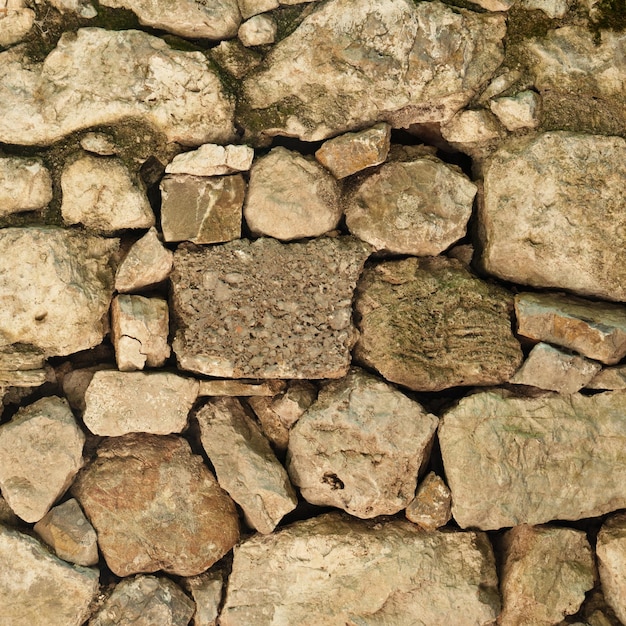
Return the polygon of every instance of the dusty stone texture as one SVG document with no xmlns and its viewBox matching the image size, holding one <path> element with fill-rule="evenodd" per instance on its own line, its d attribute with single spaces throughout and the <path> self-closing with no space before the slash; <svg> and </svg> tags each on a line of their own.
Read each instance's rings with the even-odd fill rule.
<svg viewBox="0 0 626 626">
<path fill-rule="evenodd" d="M 302 626 L 328 626 L 340 624 L 459 624 L 459 608 L 462 607 L 464 624 L 488 625 L 494 622 L 500 608 L 494 560 L 488 539 L 481 533 L 425 533 L 409 522 L 396 520 L 380 523 L 357 520 L 335 513 L 299 522 L 269 536 L 253 536 L 236 548 L 225 604 L 220 619 L 221 626 L 263 626 L 273 624 L 298 624 Z"/>
<path fill-rule="evenodd" d="M 259 158 L 251 168 L 249 189 L 244 208 L 245 219 L 252 232 L 259 235 L 266 235 L 283 240 L 288 240 L 319 236 L 335 228 L 342 214 L 339 188 L 333 177 L 318 163 L 299 154 L 281 147 L 276 147 L 267 156 Z"/>
<path fill-rule="evenodd" d="M 24 6 L 25 2 L 19 1 L 13 3 L 15 6 L 10 7 L 3 12 L 0 12 L 0 46 L 7 47 L 19 42 L 26 36 L 31 29 L 35 20 L 35 12 L 31 9 Z"/>
<path fill-rule="evenodd" d="M 515 0 L 469 0 L 473 3 L 489 11 L 507 11 L 515 2 Z"/>
<path fill-rule="evenodd" d="M 256 15 L 245 21 L 239 28 L 238 36 L 243 45 L 247 47 L 270 44 L 274 43 L 277 32 L 277 24 L 271 17 L 264 15 Z"/>
<path fill-rule="evenodd" d="M 626 514 L 622 513 L 610 517 L 606 520 L 598 534 L 596 549 L 600 578 L 605 599 L 621 622 L 626 622 L 626 578 L 624 574 L 626 570 Z"/>
<path fill-rule="evenodd" d="M 515 296 L 515 308 L 519 334 L 537 341 L 545 341 L 574 350 L 590 358 L 609 364 L 617 364 L 626 354 L 626 308 L 618 305 L 591 301 L 559 294 L 537 293 L 522 293 Z"/>
<path fill-rule="evenodd" d="M 0 605 L 2 609 L 2 622 L 8 626 L 48 626 L 55 624 L 66 626 L 81 626 L 88 616 L 90 603 L 98 590 L 99 571 L 95 569 L 73 566 L 51 555 L 38 541 L 27 535 L 0 525 Z"/>
<path fill-rule="evenodd" d="M 548 527 L 520 525 L 506 532 L 503 538 L 503 561 L 500 578 L 503 608 L 497 623 L 502 626 L 519 626 L 531 624 L 535 626 L 551 626 L 561 621 L 564 617 L 577 612 L 585 598 L 585 593 L 594 587 L 595 565 L 592 550 L 584 532 L 567 528 Z"/>
<path fill-rule="evenodd" d="M 477 110 L 464 110 L 455 115 L 449 122 L 441 127 L 441 135 L 451 144 L 458 147 L 472 147 L 476 145 L 485 144 L 501 138 L 502 133 L 495 116 L 485 109 L 479 109 Z"/>
<path fill-rule="evenodd" d="M 608 390 L 619 390 L 626 389 L 626 365 L 621 366 L 606 368 L 597 374 L 585 387 L 589 389 Z"/>
<path fill-rule="evenodd" d="M 89 367 L 75 369 L 63 373 L 60 382 L 63 390 L 63 394 L 72 408 L 76 409 L 82 413 L 85 409 L 85 393 L 95 373 L 103 369 L 112 369 L 112 366 L 102 366 L 98 365 Z"/>
<path fill-rule="evenodd" d="M 540 10 L 550 18 L 563 18 L 573 3 L 572 0 L 521 0 L 518 5 L 529 10 Z"/>
<path fill-rule="evenodd" d="M 496 97 L 514 86 L 521 77 L 521 72 L 510 68 L 502 67 L 496 75 L 483 90 L 478 99 L 478 104 L 483 105 L 488 104 L 490 99 Z"/>
<path fill-rule="evenodd" d="M 436 256 L 465 235 L 477 188 L 465 175 L 435 158 L 424 157 L 410 162 L 392 162 L 384 164 L 378 171 L 364 179 L 354 190 L 347 201 L 346 223 L 351 233 L 369 243 L 377 249 L 395 253 L 419 256 Z"/>
<path fill-rule="evenodd" d="M 239 0 L 239 8 L 244 19 L 246 19 L 260 13 L 267 12 L 277 8 L 281 5 L 278 0 Z"/>
<path fill-rule="evenodd" d="M 626 199 L 626 141 L 621 138 L 558 132 L 551 132 L 511 141 L 499 149 L 484 165 L 484 194 L 479 209 L 480 228 L 479 233 L 483 248 L 482 261 L 487 272 L 509 281 L 540 287 L 557 287 L 610 300 L 626 300 L 626 215 L 623 210 Z"/>
<path fill-rule="evenodd" d="M 122 294 L 142 289 L 156 284 L 165 280 L 169 275 L 173 262 L 173 253 L 165 248 L 159 238 L 157 230 L 153 227 L 130 248 L 127 254 L 118 267 L 115 278 L 115 289 Z"/>
<path fill-rule="evenodd" d="M 462 399 L 457 406 L 446 413 L 439 428 L 439 437 L 445 470 L 453 500 L 453 516 L 462 528 L 471 527 L 487 530 L 522 524 L 540 524 L 554 519 L 573 520 L 597 516 L 626 506 L 626 460 L 623 418 L 626 393 L 617 391 L 587 397 L 577 394 L 566 396 L 550 393 L 534 398 L 518 398 L 498 390 L 476 394 Z"/>
<path fill-rule="evenodd" d="M 234 503 L 219 485 L 200 457 L 192 453 L 189 445 L 182 437 L 133 434 L 104 441 L 98 449 L 96 459 L 77 479 L 72 490 L 97 532 L 100 549 L 110 569 L 119 576 L 162 570 L 167 573 L 183 576 L 193 576 L 203 572 L 230 550 L 239 538 L 238 519 Z"/>
<path fill-rule="evenodd" d="M 186 174 L 196 176 L 220 176 L 249 170 L 254 156 L 254 150 L 247 145 L 231 145 L 223 146 L 215 144 L 205 144 L 196 150 L 177 155 L 166 167 L 165 171 L 169 174 Z"/>
<path fill-rule="evenodd" d="M 438 421 L 434 415 L 429 414 L 418 404 L 383 381 L 360 370 L 352 370 L 344 379 L 332 382 L 321 390 L 318 398 L 297 422 L 290 432 L 287 465 L 290 477 L 305 499 L 312 504 L 334 506 L 362 519 L 385 515 L 392 515 L 405 508 L 414 496 L 420 467 L 426 458 Z"/>
<path fill-rule="evenodd" d="M 147 298 L 136 295 L 119 295 L 113 299 L 111 310 L 111 338 L 115 348 L 117 365 L 120 371 L 140 370 L 146 367 L 161 367 L 170 355 L 170 347 L 167 342 L 169 330 L 169 317 L 167 301 L 160 298 Z"/>
<path fill-rule="evenodd" d="M 74 13 L 83 18 L 87 19 L 91 19 L 97 16 L 98 12 L 89 0 L 50 0 L 50 4 L 62 13 Z"/>
<path fill-rule="evenodd" d="M 15 514 L 10 507 L 4 498 L 0 494 L 0 525 L 15 527 L 19 526 L 22 522 Z"/>
<path fill-rule="evenodd" d="M 246 191 L 246 183 L 240 174 L 231 176 L 211 177 L 201 177 L 185 175 L 168 175 L 161 181 L 162 207 L 161 215 L 163 236 L 166 242 L 175 242 L 187 240 L 199 244 L 217 243 L 238 239 L 241 235 L 242 208 Z"/>
<path fill-rule="evenodd" d="M 262 58 L 260 54 L 246 47 L 237 39 L 223 41 L 217 46 L 211 49 L 209 52 L 210 57 L 220 66 L 238 80 L 242 78 L 260 64 Z"/>
<path fill-rule="evenodd" d="M 519 93 L 514 96 L 497 98 L 490 103 L 490 109 L 498 118 L 503 125 L 510 131 L 515 131 L 524 128 L 536 128 L 539 124 L 539 119 L 540 97 L 533 91 L 527 90 Z"/>
<path fill-rule="evenodd" d="M 146 229 L 155 225 L 155 218 L 143 186 L 131 178 L 130 173 L 121 160 L 114 158 L 102 158 L 89 155 L 82 157 L 65 167 L 61 179 L 63 196 L 61 208 L 64 223 L 68 225 L 81 224 L 90 229 L 109 234 L 125 229 Z"/>
<path fill-rule="evenodd" d="M 200 380 L 199 385 L 198 396 L 235 396 L 244 397 L 249 396 L 272 397 L 284 390 L 286 385 L 285 381 L 279 380 L 272 380 L 261 382 L 248 382 L 226 379 L 228 380 Z"/>
<path fill-rule="evenodd" d="M 488 385 L 506 382 L 522 362 L 521 348 L 512 333 L 509 312 L 512 305 L 512 293 L 476 278 L 457 260 L 440 257 L 383 262 L 364 271 L 357 290 L 356 311 L 361 317 L 359 326 L 361 334 L 355 349 L 355 356 L 358 361 L 378 370 L 384 378 L 414 390 L 435 391 L 462 385 Z"/>
<path fill-rule="evenodd" d="M 220 485 L 241 506 L 247 522 L 262 534 L 271 533 L 282 518 L 297 506 L 297 498 L 286 472 L 273 453 L 268 442 L 255 422 L 247 415 L 238 400 L 234 398 L 212 399 L 196 413 L 200 429 L 202 445 L 214 468 Z"/>
<path fill-rule="evenodd" d="M 192 622 L 193 626 L 216 626 L 221 603 L 224 584 L 224 575 L 220 570 L 206 572 L 196 577 L 188 578 L 184 580 L 184 586 L 191 595 L 195 603 L 196 607 Z"/>
<path fill-rule="evenodd" d="M 106 331 L 106 316 L 111 299 L 113 279 L 110 260 L 117 247 L 117 240 L 96 237 L 52 227 L 30 227 L 26 228 L 7 228 L 0 231 L 0 350 L 15 344 L 30 344 L 33 350 L 42 352 L 46 356 L 66 355 L 95 346 L 101 342 Z"/>
<path fill-rule="evenodd" d="M 423 480 L 419 486 L 414 499 L 407 505 L 405 513 L 407 519 L 416 524 L 426 531 L 433 531 L 447 524 L 451 517 L 451 495 L 450 491 L 442 479 L 431 471 Z"/>
<path fill-rule="evenodd" d="M 0 217 L 15 213 L 43 209 L 52 199 L 52 180 L 48 170 L 39 160 L 19 157 L 1 157 L 0 162 Z"/>
<path fill-rule="evenodd" d="M 164 577 L 138 576 L 120 581 L 113 590 L 102 606 L 89 622 L 89 626 L 154 626 L 158 625 L 175 626 L 187 626 L 194 612 L 194 604 L 177 584 Z"/>
<path fill-rule="evenodd" d="M 242 240 L 201 250 L 180 249 L 176 252 L 172 280 L 171 314 L 175 321 L 176 332 L 173 346 L 180 368 L 213 376 L 239 378 L 284 378 L 305 379 L 338 378 L 346 374 L 350 363 L 350 351 L 356 339 L 351 320 L 351 301 L 356 282 L 369 252 L 366 245 L 350 237 L 316 239 L 311 242 L 285 245 L 271 239 Z"/>
<path fill-rule="evenodd" d="M 97 535 L 94 529 L 86 518 L 77 501 L 73 498 L 53 508 L 36 524 L 33 529 L 38 536 L 49 545 L 60 558 L 78 565 L 87 566 L 92 566 L 98 563 Z"/>
<path fill-rule="evenodd" d="M 528 385 L 565 394 L 575 393 L 587 385 L 601 369 L 600 364 L 576 355 L 569 354 L 544 343 L 538 343 L 531 351 L 522 366 L 509 381 L 513 384 Z"/>
<path fill-rule="evenodd" d="M 3 115 L 0 121 L 0 142 L 22 145 L 48 145 L 77 130 L 137 118 L 159 130 L 168 140 L 188 145 L 198 145 L 209 142 L 229 142 L 233 137 L 234 102 L 225 93 L 217 76 L 207 65 L 205 56 L 199 52 L 185 52 L 170 49 L 162 39 L 134 30 L 112 31 L 95 28 L 85 28 L 63 34 L 55 48 L 41 64 L 28 59 L 22 49 L 13 49 L 0 54 L 0 100 L 3 104 Z"/>
<path fill-rule="evenodd" d="M 164 435 L 181 431 L 186 427 L 188 414 L 197 396 L 198 390 L 198 381 L 167 372 L 120 372 L 113 370 L 102 370 L 95 372 L 85 394 L 86 407 L 83 417 L 84 424 L 95 434 L 105 436 L 118 436 L 133 432 L 145 432 L 157 435 Z"/>
<path fill-rule="evenodd" d="M 44 516 L 56 499 L 64 493 L 83 464 L 82 452 L 85 438 L 65 400 L 57 397 L 46 397 L 20 409 L 10 422 L 0 426 L 0 486 L 3 496 L 16 514 L 26 522 L 36 522 Z"/>
<path fill-rule="evenodd" d="M 101 156 L 113 156 L 119 154 L 119 149 L 112 138 L 107 133 L 93 132 L 86 132 L 80 140 L 80 146 L 86 151 Z"/>
<path fill-rule="evenodd" d="M 7 387 L 36 387 L 45 383 L 48 379 L 48 369 L 37 369 L 33 370 L 0 370 L 0 386 Z"/>
<path fill-rule="evenodd" d="M 374 5 L 368 0 L 331 0 L 312 12 L 291 35 L 279 42 L 266 58 L 259 69 L 246 77 L 243 86 L 244 105 L 238 115 L 241 124 L 252 134 L 296 136 L 303 140 L 313 141 L 386 121 L 398 128 L 418 122 L 445 122 L 469 101 L 480 85 L 490 77 L 502 61 L 502 39 L 505 33 L 504 17 L 491 14 L 479 14 L 461 9 L 457 12 L 439 2 L 413 4 L 408 0 L 385 0 Z"/>
</svg>

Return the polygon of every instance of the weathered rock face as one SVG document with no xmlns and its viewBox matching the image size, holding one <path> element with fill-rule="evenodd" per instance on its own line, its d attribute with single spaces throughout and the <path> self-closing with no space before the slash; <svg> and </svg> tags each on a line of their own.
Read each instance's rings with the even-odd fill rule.
<svg viewBox="0 0 626 626">
<path fill-rule="evenodd" d="M 52 180 L 49 172 L 39 160 L 14 157 L 2 157 L 0 161 L 0 217 L 19 212 L 36 210 L 44 208 L 52 199 Z"/>
<path fill-rule="evenodd" d="M 192 454 L 188 443 L 180 437 L 147 435 L 141 434 L 106 440 L 98 449 L 98 457 L 79 477 L 72 489 L 98 534 L 99 545 L 109 567 L 118 576 L 161 570 L 181 576 L 192 576 L 203 572 L 233 547 L 239 538 L 238 520 L 234 503 L 221 489 L 200 457 Z"/>
<path fill-rule="evenodd" d="M 431 624 L 458 623 L 459 607 L 463 608 L 464 623 L 486 625 L 494 621 L 499 610 L 496 573 L 490 545 L 485 535 L 478 533 L 424 533 L 408 522 L 397 520 L 377 524 L 359 521 L 337 514 L 329 514 L 295 524 L 273 535 L 252 537 L 236 548 L 226 600 L 220 619 L 222 626 L 285 624 L 298 624 L 304 626 L 330 626 L 340 623 L 369 624 Z"/>
<path fill-rule="evenodd" d="M 519 93 L 515 96 L 497 98 L 490 103 L 491 110 L 508 130 L 513 131 L 525 128 L 534 128 L 538 126 L 539 120 L 540 98 L 535 92 L 528 90 Z"/>
<path fill-rule="evenodd" d="M 424 479 L 419 486 L 414 499 L 408 504 L 405 514 L 409 520 L 427 531 L 432 531 L 445 525 L 451 518 L 451 492 L 440 477 L 431 472 Z"/>
<path fill-rule="evenodd" d="M 249 170 L 254 156 L 253 148 L 243 145 L 229 145 L 223 146 L 215 144 L 205 144 L 196 150 L 177 155 L 170 164 L 166 166 L 166 174 L 186 174 L 196 176 L 220 176 Z"/>
<path fill-rule="evenodd" d="M 621 138 L 553 132 L 513 141 L 497 151 L 484 165 L 484 195 L 479 212 L 483 250 L 482 259 L 485 269 L 492 274 L 513 282 L 541 287 L 555 287 L 610 300 L 626 300 L 626 216 L 622 210 L 626 200 L 626 141 Z"/>
<path fill-rule="evenodd" d="M 303 244 L 281 244 L 268 238 L 250 242 L 243 240 L 198 251 L 179 249 L 175 254 L 174 270 L 171 277 L 173 290 L 171 313 L 178 325 L 173 345 L 180 366 L 184 369 L 214 376 L 241 378 L 339 378 L 347 372 L 355 336 L 351 321 L 351 301 L 357 278 L 369 253 L 366 245 L 348 237 L 320 239 Z"/>
<path fill-rule="evenodd" d="M 480 393 L 464 398 L 457 406 L 446 413 L 439 429 L 439 437 L 445 470 L 452 493 L 454 518 L 462 528 L 474 527 L 486 530 L 521 524 L 537 524 L 556 519 L 575 520 L 603 514 L 626 506 L 623 412 L 626 401 L 626 393 L 618 391 L 591 396 L 547 394 L 537 398 L 511 398 L 503 390 Z"/>
<path fill-rule="evenodd" d="M 419 470 L 439 421 L 419 405 L 383 381 L 359 370 L 353 370 L 346 378 L 332 383 L 322 389 L 317 400 L 298 421 L 290 433 L 287 462 L 290 476 L 306 500 L 314 504 L 336 506 L 357 517 L 364 518 L 394 514 L 406 507 L 415 494 Z"/>
<path fill-rule="evenodd" d="M 25 37 L 32 27 L 35 19 L 35 12 L 31 9 L 24 6 L 25 3 L 20 1 L 13 2 L 6 8 L 4 13 L 0 13 L 0 46 L 9 46 L 19 42 Z"/>
<path fill-rule="evenodd" d="M 460 385 L 488 385 L 507 381 L 521 363 L 522 355 L 518 342 L 512 335 L 509 313 L 513 296 L 503 289 L 474 278 L 458 261 L 441 257 L 384 262 L 365 270 L 359 284 L 355 306 L 361 316 L 360 327 L 361 335 L 355 349 L 355 356 L 361 362 L 376 369 L 387 379 L 415 390 L 434 391 Z"/>
<path fill-rule="evenodd" d="M 626 389 L 626 366 L 616 366 L 618 367 L 606 368 L 604 369 L 591 380 L 586 386 L 586 388 L 604 390 L 617 390 Z"/>
<path fill-rule="evenodd" d="M 234 103 L 225 95 L 218 78 L 206 65 L 206 59 L 201 53 L 172 50 L 160 39 L 138 31 L 109 31 L 96 28 L 83 28 L 74 33 L 66 33 L 41 65 L 26 60 L 20 50 L 11 50 L 0 54 L 0 97 L 5 112 L 0 121 L 0 142 L 22 145 L 48 145 L 76 130 L 138 118 L 152 125 L 170 140 L 193 146 L 213 141 L 229 141 L 233 135 Z"/>
<path fill-rule="evenodd" d="M 626 571 L 626 515 L 622 513 L 609 518 L 602 527 L 598 535 L 596 550 L 600 577 L 605 598 L 621 622 L 626 622 L 626 588 L 624 572 Z"/>
<path fill-rule="evenodd" d="M 185 579 L 185 586 L 192 596 L 196 606 L 196 608 L 193 619 L 193 626 L 216 626 L 220 607 L 222 599 L 222 594 L 224 583 L 223 574 L 218 571 L 211 571 L 199 576 Z"/>
<path fill-rule="evenodd" d="M 463 10 L 455 12 L 440 2 L 414 4 L 406 0 L 386 0 L 373 5 L 367 0 L 334 0 L 324 4 L 305 19 L 294 33 L 276 45 L 258 70 L 244 80 L 244 106 L 239 116 L 240 122 L 250 133 L 261 131 L 269 135 L 282 134 L 310 141 L 323 139 L 336 134 L 386 120 L 396 127 L 405 127 L 412 123 L 446 121 L 471 98 L 478 86 L 489 78 L 502 61 L 502 39 L 505 33 L 504 18 L 498 15 L 479 14 Z"/>
<path fill-rule="evenodd" d="M 238 32 L 238 36 L 243 45 L 247 47 L 271 44 L 275 41 L 277 30 L 276 22 L 270 17 L 263 15 L 256 15 L 244 22 L 240 27 Z"/>
</svg>

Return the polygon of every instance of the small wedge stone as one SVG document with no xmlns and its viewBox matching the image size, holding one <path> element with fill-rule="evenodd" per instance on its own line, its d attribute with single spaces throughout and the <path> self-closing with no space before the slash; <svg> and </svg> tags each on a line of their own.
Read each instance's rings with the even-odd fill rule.
<svg viewBox="0 0 626 626">
<path fill-rule="evenodd" d="M 611 367 L 604 369 L 593 378 L 585 387 L 589 389 L 610 390 L 622 390 L 626 389 L 626 365 L 621 366 Z"/>
<path fill-rule="evenodd" d="M 539 124 L 539 113 L 540 99 L 539 95 L 532 91 L 523 91 L 512 97 L 503 97 L 493 100 L 490 104 L 491 111 L 497 116 L 500 121 L 509 131 L 513 131 L 525 128 L 536 128 Z"/>
<path fill-rule="evenodd" d="M 626 623 L 626 514 L 621 513 L 610 517 L 606 520 L 598 534 L 596 549 L 599 571 L 604 597 L 622 623 Z"/>
<path fill-rule="evenodd" d="M 462 146 L 470 146 L 484 144 L 501 138 L 502 134 L 498 125 L 496 117 L 490 112 L 484 109 L 477 110 L 464 110 L 460 112 L 451 119 L 449 123 L 441 127 L 441 133 L 444 138 L 453 145 Z"/>
<path fill-rule="evenodd" d="M 216 626 L 219 613 L 224 585 L 224 576 L 220 570 L 207 572 L 196 577 L 188 578 L 184 580 L 184 585 L 191 595 L 195 603 L 196 607 L 192 622 L 193 626 Z"/>
<path fill-rule="evenodd" d="M 238 33 L 238 36 L 243 45 L 247 47 L 271 44 L 274 43 L 277 32 L 277 24 L 271 17 L 264 15 L 255 15 L 240 25 Z"/>
<path fill-rule="evenodd" d="M 432 531 L 446 525 L 451 518 L 451 495 L 450 491 L 442 479 L 431 471 L 420 484 L 413 500 L 408 505 L 405 512 L 406 518 L 427 531 Z"/>
<path fill-rule="evenodd" d="M 254 150 L 247 145 L 229 145 L 223 146 L 215 144 L 205 144 L 196 150 L 177 155 L 171 163 L 167 165 L 165 170 L 167 174 L 183 174 L 207 177 L 225 175 L 249 170 L 254 156 Z"/>
<path fill-rule="evenodd" d="M 52 179 L 48 170 L 39 160 L 17 157 L 1 157 L 0 162 L 0 218 L 18 212 L 39 210 L 44 208 L 52 199 Z"/>
</svg>

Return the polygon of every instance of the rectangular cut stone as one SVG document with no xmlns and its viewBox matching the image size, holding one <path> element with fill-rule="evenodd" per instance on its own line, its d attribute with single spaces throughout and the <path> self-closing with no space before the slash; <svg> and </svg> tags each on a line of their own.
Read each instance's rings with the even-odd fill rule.
<svg viewBox="0 0 626 626">
<path fill-rule="evenodd" d="M 446 413 L 438 431 L 445 471 L 452 494 L 454 518 L 462 528 L 472 527 L 489 530 L 521 524 L 539 524 L 552 520 L 574 520 L 601 515 L 626 506 L 626 391 L 617 391 L 589 396 L 548 394 L 535 398 L 512 397 L 504 391 L 482 392 L 462 399 L 458 405 Z"/>
</svg>

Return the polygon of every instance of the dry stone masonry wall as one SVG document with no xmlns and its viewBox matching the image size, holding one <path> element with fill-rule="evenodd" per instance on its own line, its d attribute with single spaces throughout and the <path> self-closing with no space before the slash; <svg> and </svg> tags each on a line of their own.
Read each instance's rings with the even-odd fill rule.
<svg viewBox="0 0 626 626">
<path fill-rule="evenodd" d="M 0 625 L 6 626 L 625 626 L 626 616 L 626 4 L 614 0 L 0 0 Z"/>
</svg>

